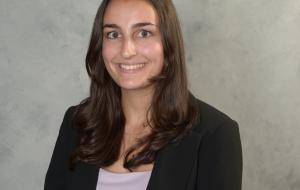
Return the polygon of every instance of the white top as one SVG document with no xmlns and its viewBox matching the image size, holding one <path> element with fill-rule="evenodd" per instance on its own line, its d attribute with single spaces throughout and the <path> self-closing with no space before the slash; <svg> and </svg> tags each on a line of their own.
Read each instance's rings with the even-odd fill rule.
<svg viewBox="0 0 300 190">
<path fill-rule="evenodd" d="M 96 190 L 121 190 L 119 189 L 126 190 L 146 190 L 152 171 L 134 172 L 121 173 L 111 172 L 100 168 L 98 178 L 97 186 Z"/>
</svg>

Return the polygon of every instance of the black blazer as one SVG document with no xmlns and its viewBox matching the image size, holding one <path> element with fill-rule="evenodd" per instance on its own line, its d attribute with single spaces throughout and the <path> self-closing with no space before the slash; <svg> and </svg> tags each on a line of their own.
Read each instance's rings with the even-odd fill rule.
<svg viewBox="0 0 300 190">
<path fill-rule="evenodd" d="M 178 143 L 170 143 L 157 153 L 148 185 L 146 190 L 240 190 L 242 182 L 242 151 L 238 124 L 226 115 L 209 105 L 193 97 L 193 101 L 200 108 L 200 115 L 199 120 L 195 123 L 191 132 Z M 67 164 L 70 153 L 75 147 L 75 139 L 76 133 L 71 126 L 71 114 L 74 110 L 75 106 L 70 106 L 66 112 L 61 126 L 47 173 L 45 178 L 44 189 L 47 190 L 96 190 L 99 167 L 83 163 L 78 164 L 75 172 L 69 172 Z"/>
</svg>

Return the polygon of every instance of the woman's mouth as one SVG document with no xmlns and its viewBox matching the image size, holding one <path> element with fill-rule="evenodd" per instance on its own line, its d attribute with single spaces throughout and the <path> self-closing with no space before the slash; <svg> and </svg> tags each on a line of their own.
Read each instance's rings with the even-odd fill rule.
<svg viewBox="0 0 300 190">
<path fill-rule="evenodd" d="M 122 70 L 129 71 L 133 71 L 143 68 L 145 65 L 145 63 L 142 63 L 138 64 L 129 64 L 131 65 L 127 64 L 119 64 L 119 66 Z"/>
</svg>

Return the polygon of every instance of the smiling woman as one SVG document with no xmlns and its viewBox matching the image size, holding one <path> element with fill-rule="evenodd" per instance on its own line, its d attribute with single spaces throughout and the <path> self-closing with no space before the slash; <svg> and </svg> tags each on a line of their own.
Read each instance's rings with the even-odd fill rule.
<svg viewBox="0 0 300 190">
<path fill-rule="evenodd" d="M 238 124 L 228 116 L 211 106 L 194 97 L 188 90 L 183 42 L 181 29 L 172 0 L 103 0 L 96 15 L 86 58 L 86 68 L 91 80 L 90 95 L 79 104 L 71 107 L 66 111 L 64 118 L 45 179 L 45 189 L 50 190 L 68 189 L 77 190 L 116 190 L 122 189 L 139 190 L 143 189 L 154 190 L 240 190 L 242 177 L 242 152 Z"/>
</svg>

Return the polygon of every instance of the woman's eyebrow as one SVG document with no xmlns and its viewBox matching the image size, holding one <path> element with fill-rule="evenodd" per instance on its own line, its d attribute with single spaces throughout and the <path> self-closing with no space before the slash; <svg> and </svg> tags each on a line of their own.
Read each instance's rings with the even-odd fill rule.
<svg viewBox="0 0 300 190">
<path fill-rule="evenodd" d="M 157 28 L 157 25 L 149 22 L 143 22 L 141 23 L 137 23 L 132 26 L 132 28 L 136 28 L 150 25 L 152 26 L 156 26 Z M 120 27 L 116 24 L 105 24 L 104 23 L 103 28 L 107 28 L 105 27 L 110 28 L 116 28 L 120 29 Z"/>
<path fill-rule="evenodd" d="M 148 22 L 143 22 L 141 23 L 137 23 L 132 26 L 132 28 L 136 28 L 150 25 L 153 26 L 157 26 L 155 24 Z"/>
<path fill-rule="evenodd" d="M 110 28 L 120 28 L 118 25 L 114 24 L 105 24 L 104 23 L 103 28 L 107 28 L 105 27 Z"/>
</svg>

